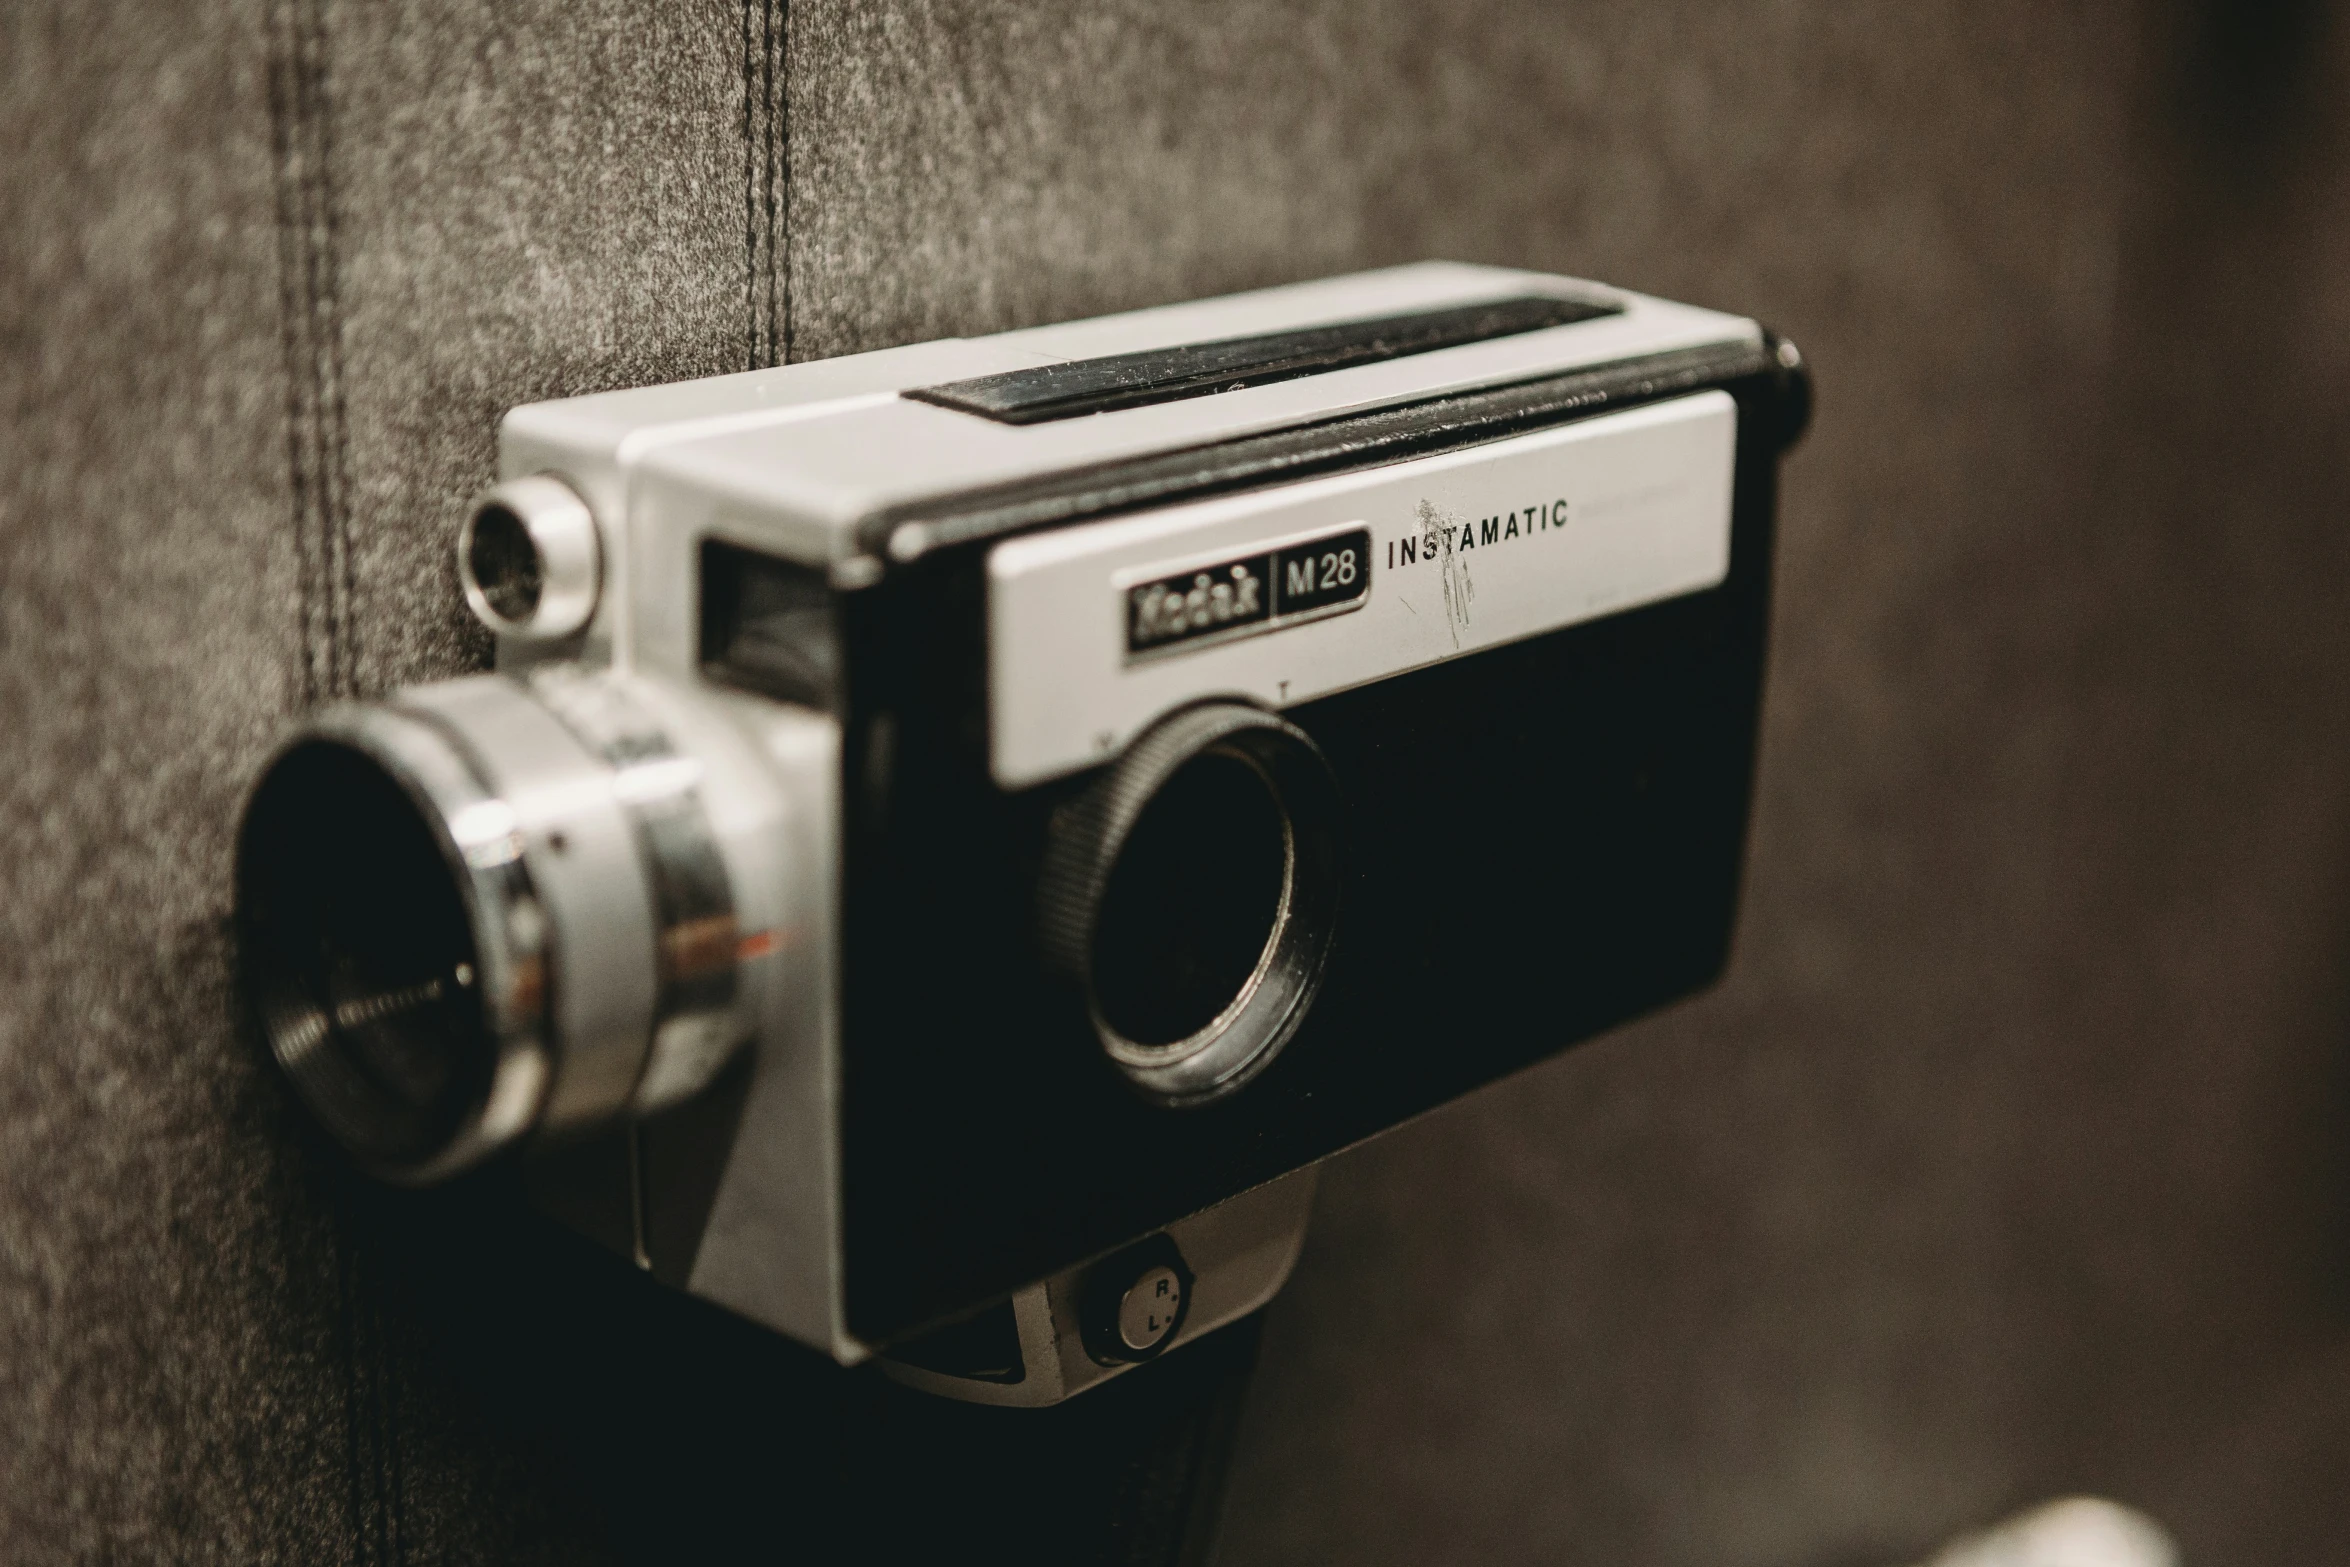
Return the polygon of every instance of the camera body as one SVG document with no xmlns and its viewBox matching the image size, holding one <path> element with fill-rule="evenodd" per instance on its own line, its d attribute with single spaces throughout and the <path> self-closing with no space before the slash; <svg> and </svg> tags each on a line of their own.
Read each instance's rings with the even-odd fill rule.
<svg viewBox="0 0 2350 1567">
<path fill-rule="evenodd" d="M 1046 1401 L 1262 1304 L 1294 1259 L 1315 1161 L 1710 982 L 1727 960 L 1745 842 L 1767 621 L 1776 465 L 1809 411 L 1801 360 L 1751 321 L 1549 275 L 1430 263 L 1089 321 L 516 408 L 501 429 L 502 474 L 459 549 L 469 599 L 499 634 L 498 671 L 320 713 L 273 761 L 246 814 L 238 890 L 249 986 L 274 1048 L 305 1096 L 364 1163 L 396 1179 L 429 1180 L 518 1142 L 539 1202 L 675 1283 L 849 1361 L 888 1349 L 911 1380 L 994 1381 L 1003 1401 Z"/>
</svg>

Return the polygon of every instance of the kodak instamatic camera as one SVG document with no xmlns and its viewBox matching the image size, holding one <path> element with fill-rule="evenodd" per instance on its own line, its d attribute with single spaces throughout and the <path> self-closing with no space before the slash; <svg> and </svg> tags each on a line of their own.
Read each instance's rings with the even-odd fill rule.
<svg viewBox="0 0 2350 1567">
<path fill-rule="evenodd" d="M 1432 263 L 1095 320 L 516 408 L 502 425 L 502 473 L 459 540 L 464 592 L 498 639 L 498 670 L 317 712 L 267 764 L 240 832 L 238 901 L 246 985 L 274 1053 L 315 1114 L 362 1165 L 396 1182 L 428 1183 L 513 1147 L 539 1202 L 673 1283 L 851 1362 L 879 1352 L 905 1380 L 995 1402 L 1050 1403 L 1262 1305 L 1293 1262 L 1316 1160 L 1710 982 L 1726 962 L 1746 831 L 1766 630 L 1776 467 L 1809 407 L 1800 358 L 1752 321 L 1550 275 Z"/>
</svg>

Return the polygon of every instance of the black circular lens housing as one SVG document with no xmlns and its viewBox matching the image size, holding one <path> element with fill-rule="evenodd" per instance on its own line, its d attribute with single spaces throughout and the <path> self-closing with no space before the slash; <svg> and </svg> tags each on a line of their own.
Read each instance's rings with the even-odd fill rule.
<svg viewBox="0 0 2350 1567">
<path fill-rule="evenodd" d="M 1186 709 L 1156 725 L 1055 821 L 1039 882 L 1042 940 L 1049 962 L 1082 985 L 1098 1040 L 1111 1061 L 1146 1096 L 1173 1107 L 1203 1104 L 1232 1093 L 1264 1069 L 1297 1029 L 1318 989 L 1335 931 L 1340 858 L 1337 789 L 1321 752 L 1301 729 L 1261 709 L 1221 701 Z"/>
<path fill-rule="evenodd" d="M 1167 1047 L 1206 1030 L 1243 989 L 1261 963 L 1280 919 L 1292 872 L 1291 831 L 1279 798 L 1260 765 L 1239 747 L 1217 743 L 1186 759 L 1145 804 L 1108 876 L 1098 912 L 1093 946 L 1092 987 L 1104 1024 L 1119 1036 L 1144 1046 Z"/>
<path fill-rule="evenodd" d="M 472 781 L 447 742 L 413 719 L 378 711 L 344 710 L 289 745 L 268 766 L 247 804 L 237 844 L 237 916 L 241 981 L 274 1056 L 322 1124 L 363 1166 L 389 1179 L 426 1182 L 466 1166 L 529 1125 L 546 1078 L 539 1043 L 546 960 L 533 939 L 544 932 L 517 855 L 455 843 L 449 820 L 474 804 L 477 829 L 501 802 L 468 794 Z M 499 921 L 485 930 L 483 910 L 493 904 Z"/>
</svg>

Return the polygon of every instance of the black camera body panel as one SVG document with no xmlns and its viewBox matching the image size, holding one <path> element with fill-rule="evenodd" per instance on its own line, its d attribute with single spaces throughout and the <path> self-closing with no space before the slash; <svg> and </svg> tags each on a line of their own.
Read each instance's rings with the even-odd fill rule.
<svg viewBox="0 0 2350 1567">
<path fill-rule="evenodd" d="M 1036 877 L 1054 815 L 1092 783 L 1090 772 L 1007 793 L 988 770 L 984 559 L 997 535 L 942 549 L 844 601 L 843 1143 L 848 1321 L 857 1336 L 884 1343 L 1338 1151 L 1563 1048 L 1706 987 L 1722 971 L 1731 944 L 1750 798 L 1768 615 L 1777 458 L 1804 415 L 1801 377 L 1753 365 L 1720 381 L 1739 409 L 1730 571 L 1718 587 L 1424 668 L 1284 711 L 1321 746 L 1340 785 L 1347 857 L 1339 932 L 1320 995 L 1293 1039 L 1244 1093 L 1195 1109 L 1150 1104 L 1105 1064 L 1079 994 L 1047 972 L 1037 952 Z M 1637 404 L 1648 382 L 1633 379 L 1631 395 L 1583 405 L 1580 418 Z"/>
</svg>

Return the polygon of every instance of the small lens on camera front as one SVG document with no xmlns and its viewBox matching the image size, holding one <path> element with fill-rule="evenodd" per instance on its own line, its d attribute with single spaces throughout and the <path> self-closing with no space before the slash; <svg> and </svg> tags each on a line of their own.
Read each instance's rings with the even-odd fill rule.
<svg viewBox="0 0 2350 1567">
<path fill-rule="evenodd" d="M 1146 734 L 1055 823 L 1039 884 L 1043 943 L 1052 963 L 1083 986 L 1097 1035 L 1111 1062 L 1146 1096 L 1170 1106 L 1202 1105 L 1237 1090 L 1267 1066 L 1300 1025 L 1320 983 L 1334 934 L 1338 888 L 1337 794 L 1327 764 L 1309 737 L 1277 715 L 1232 703 L 1211 703 L 1177 713 Z"/>
<path fill-rule="evenodd" d="M 1170 1047 L 1205 1030 L 1245 995 L 1272 946 L 1293 871 L 1291 833 L 1281 800 L 1261 768 L 1235 746 L 1212 746 L 1183 763 L 1143 807 L 1111 871 L 1101 902 L 1093 944 L 1093 987 L 1104 1023 L 1121 1037 L 1147 1047 Z"/>
</svg>

